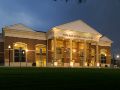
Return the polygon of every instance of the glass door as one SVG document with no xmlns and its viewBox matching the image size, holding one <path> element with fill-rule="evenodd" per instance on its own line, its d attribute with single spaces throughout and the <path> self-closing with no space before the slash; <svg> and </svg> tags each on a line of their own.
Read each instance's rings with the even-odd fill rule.
<svg viewBox="0 0 120 90">
<path fill-rule="evenodd" d="M 35 48 L 36 52 L 35 54 L 37 55 L 35 55 L 36 61 L 36 66 L 39 67 L 45 67 L 46 65 L 46 45 L 40 44 L 35 46 L 37 47 Z"/>
</svg>

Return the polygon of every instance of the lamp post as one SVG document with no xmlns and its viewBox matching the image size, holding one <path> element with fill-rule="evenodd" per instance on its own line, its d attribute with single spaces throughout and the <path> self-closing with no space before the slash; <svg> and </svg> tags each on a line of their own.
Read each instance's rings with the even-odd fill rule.
<svg viewBox="0 0 120 90">
<path fill-rule="evenodd" d="M 42 49 L 40 47 L 40 63 L 42 67 Z"/>
<path fill-rule="evenodd" d="M 118 53 L 116 56 L 117 64 L 117 66 L 120 67 L 120 55 Z"/>
<path fill-rule="evenodd" d="M 26 49 L 26 57 L 27 55 L 28 49 Z M 26 59 L 26 68 L 27 66 L 27 57 Z"/>
<path fill-rule="evenodd" d="M 11 46 L 9 45 L 8 47 L 9 51 L 9 68 L 10 66 L 10 52 Z"/>
<path fill-rule="evenodd" d="M 22 55 L 21 51 L 22 53 L 22 48 L 20 46 L 19 51 L 19 56 L 20 68 L 21 66 L 21 53 Z"/>
</svg>

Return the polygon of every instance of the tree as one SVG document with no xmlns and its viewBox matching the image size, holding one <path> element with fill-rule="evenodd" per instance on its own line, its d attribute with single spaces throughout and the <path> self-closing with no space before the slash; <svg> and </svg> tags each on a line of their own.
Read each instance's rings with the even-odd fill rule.
<svg viewBox="0 0 120 90">
<path fill-rule="evenodd" d="M 86 1 L 87 0 L 75 0 L 79 3 L 82 3 Z M 66 3 L 70 1 L 71 0 L 62 0 L 66 2 Z M 59 0 L 55 0 L 53 1 L 57 1 Z"/>
</svg>

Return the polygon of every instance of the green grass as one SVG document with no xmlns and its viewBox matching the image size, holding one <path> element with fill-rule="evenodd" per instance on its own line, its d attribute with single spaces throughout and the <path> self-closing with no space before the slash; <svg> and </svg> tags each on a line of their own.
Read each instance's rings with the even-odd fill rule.
<svg viewBox="0 0 120 90">
<path fill-rule="evenodd" d="M 39 89 L 37 90 L 52 89 L 60 90 L 67 89 L 80 89 L 78 90 L 91 89 L 100 90 L 109 89 L 120 90 L 120 69 L 100 68 L 17 68 L 1 67 L 0 70 L 0 90 L 34 90 Z"/>
</svg>

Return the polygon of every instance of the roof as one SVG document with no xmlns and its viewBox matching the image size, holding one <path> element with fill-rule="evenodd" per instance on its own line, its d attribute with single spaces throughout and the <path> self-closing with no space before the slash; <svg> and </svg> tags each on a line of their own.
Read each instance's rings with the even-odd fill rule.
<svg viewBox="0 0 120 90">
<path fill-rule="evenodd" d="M 3 27 L 7 29 L 20 30 L 30 31 L 34 31 L 34 30 L 22 24 L 16 24 L 12 25 Z"/>
<path fill-rule="evenodd" d="M 43 33 L 47 33 L 45 31 L 41 31 L 35 30 L 34 31 Z"/>
<path fill-rule="evenodd" d="M 101 34 L 87 24 L 81 20 L 77 20 L 69 23 L 64 24 L 54 27 L 55 28 L 66 30 L 75 30 L 76 31 L 90 33 L 97 34 L 101 35 Z"/>
<path fill-rule="evenodd" d="M 104 36 L 100 38 L 100 41 L 108 42 L 113 43 L 113 41 L 108 38 L 109 37 Z"/>
</svg>

